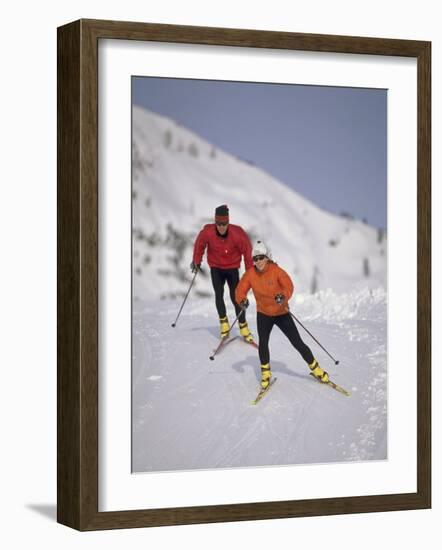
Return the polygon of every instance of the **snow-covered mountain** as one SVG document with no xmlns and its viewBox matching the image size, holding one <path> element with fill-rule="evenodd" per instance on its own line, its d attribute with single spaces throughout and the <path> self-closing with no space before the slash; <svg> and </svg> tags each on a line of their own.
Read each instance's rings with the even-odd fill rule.
<svg viewBox="0 0 442 550">
<path fill-rule="evenodd" d="M 341 293 L 356 289 L 386 287 L 387 269 L 387 243 L 385 231 L 370 226 L 348 216 L 337 216 L 322 210 L 258 167 L 224 152 L 171 120 L 134 105 L 133 110 L 133 256 L 134 299 L 174 298 L 184 296 L 192 277 L 189 269 L 195 237 L 204 224 L 212 222 L 216 205 L 225 204 L 229 206 L 231 223 L 241 225 L 253 240 L 260 237 L 271 248 L 274 260 L 292 276 L 297 292 L 310 293 L 329 288 Z M 197 278 L 194 292 L 198 296 L 213 295 L 207 268 L 205 275 Z"/>
</svg>

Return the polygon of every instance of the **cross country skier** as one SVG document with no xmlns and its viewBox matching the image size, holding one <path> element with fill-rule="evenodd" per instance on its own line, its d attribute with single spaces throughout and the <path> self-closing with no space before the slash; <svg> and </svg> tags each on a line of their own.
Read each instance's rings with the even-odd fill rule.
<svg viewBox="0 0 442 550">
<path fill-rule="evenodd" d="M 229 210 L 227 205 L 221 205 L 215 209 L 215 223 L 205 225 L 196 238 L 194 245 L 193 260 L 190 266 L 193 273 L 200 268 L 204 252 L 207 246 L 207 261 L 210 268 L 212 284 L 215 292 L 215 301 L 220 323 L 221 338 L 227 337 L 230 330 L 224 299 L 224 288 L 226 281 L 229 287 L 230 296 L 238 318 L 241 336 L 248 342 L 253 342 L 253 337 L 246 322 L 245 311 L 240 308 L 235 300 L 235 290 L 239 280 L 239 266 L 243 257 L 246 270 L 253 267 L 251 252 L 252 246 L 246 233 L 240 226 L 229 223 Z"/>
<path fill-rule="evenodd" d="M 268 249 L 262 241 L 258 241 L 253 248 L 253 257 L 254 267 L 249 268 L 242 277 L 236 289 L 235 297 L 237 302 L 245 309 L 249 304 L 247 297 L 248 290 L 252 289 L 256 300 L 257 314 L 257 325 L 259 340 L 259 356 L 261 364 L 261 389 L 265 389 L 269 386 L 271 379 L 271 373 L 269 347 L 269 337 L 274 325 L 278 326 L 307 363 L 313 375 L 320 381 L 326 383 L 330 380 L 328 374 L 322 369 L 309 348 L 303 341 L 291 316 L 288 311 L 288 302 L 293 293 L 294 287 L 289 275 L 274 262 Z"/>
</svg>

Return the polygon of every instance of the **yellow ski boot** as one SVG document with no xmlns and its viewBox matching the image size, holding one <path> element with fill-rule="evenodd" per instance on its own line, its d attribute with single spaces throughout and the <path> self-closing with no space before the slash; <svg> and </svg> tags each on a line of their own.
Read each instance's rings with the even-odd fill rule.
<svg viewBox="0 0 442 550">
<path fill-rule="evenodd" d="M 261 365 L 261 380 L 260 384 L 262 389 L 265 390 L 269 386 L 272 374 L 270 368 L 270 364 L 265 364 L 267 365 Z"/>
<path fill-rule="evenodd" d="M 330 382 L 329 381 L 329 376 L 327 372 L 322 369 L 316 359 L 314 359 L 314 360 L 309 366 L 312 375 L 321 382 L 326 383 Z"/>
<path fill-rule="evenodd" d="M 220 328 L 221 338 L 225 338 L 229 335 L 230 329 L 229 321 L 228 320 L 227 315 L 226 317 L 220 318 Z"/>
<path fill-rule="evenodd" d="M 252 342 L 254 341 L 253 336 L 249 329 L 247 322 L 243 322 L 245 323 L 239 323 L 240 331 L 241 336 L 248 342 Z"/>
</svg>

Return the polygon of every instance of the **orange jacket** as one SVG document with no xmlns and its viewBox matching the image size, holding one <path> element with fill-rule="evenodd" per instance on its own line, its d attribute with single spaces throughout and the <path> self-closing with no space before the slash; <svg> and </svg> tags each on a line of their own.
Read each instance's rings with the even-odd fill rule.
<svg viewBox="0 0 442 550">
<path fill-rule="evenodd" d="M 243 275 L 236 288 L 235 297 L 238 304 L 246 298 L 248 291 L 252 288 L 256 301 L 257 311 L 270 316 L 276 316 L 286 314 L 287 303 L 293 293 L 294 287 L 289 275 L 274 262 L 269 261 L 264 269 L 261 273 L 254 267 L 247 270 Z M 275 296 L 282 293 L 285 297 L 285 301 L 282 305 L 275 302 Z"/>
</svg>

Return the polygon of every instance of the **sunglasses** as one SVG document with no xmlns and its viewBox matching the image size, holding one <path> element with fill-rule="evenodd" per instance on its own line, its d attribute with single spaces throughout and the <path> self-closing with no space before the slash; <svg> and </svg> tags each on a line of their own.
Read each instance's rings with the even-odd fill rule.
<svg viewBox="0 0 442 550">
<path fill-rule="evenodd" d="M 216 222 L 216 225 L 219 226 L 227 226 L 229 222 Z"/>
<path fill-rule="evenodd" d="M 265 259 L 266 257 L 266 256 L 262 254 L 260 255 L 253 256 L 253 261 L 255 262 Z"/>
</svg>

